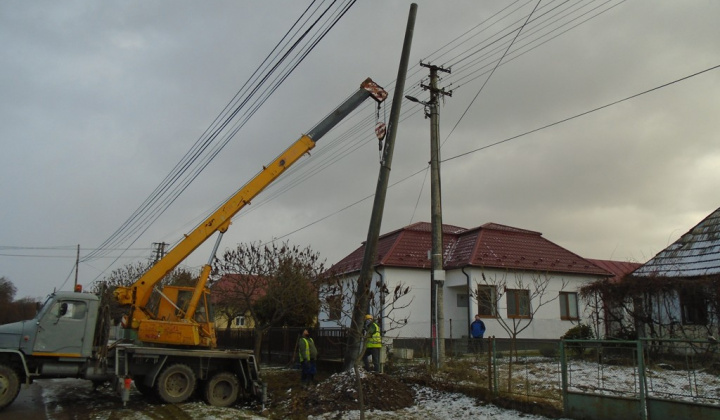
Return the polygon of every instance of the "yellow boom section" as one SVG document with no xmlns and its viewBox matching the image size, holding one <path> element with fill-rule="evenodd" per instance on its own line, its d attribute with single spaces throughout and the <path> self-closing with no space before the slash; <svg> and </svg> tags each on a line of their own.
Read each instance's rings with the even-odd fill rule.
<svg viewBox="0 0 720 420">
<path fill-rule="evenodd" d="M 246 184 L 208 218 L 183 239 L 180 243 L 154 265 L 130 287 L 117 287 L 113 295 L 120 304 L 131 306 L 126 326 L 138 332 L 140 341 L 171 345 L 215 347 L 214 320 L 208 319 L 207 290 L 206 285 L 211 269 L 210 262 L 204 266 L 194 287 L 168 286 L 156 289 L 162 279 L 216 232 L 220 232 L 213 255 L 217 249 L 221 237 L 231 224 L 232 217 L 306 153 L 313 149 L 317 141 L 369 97 L 381 104 L 387 97 L 387 92 L 368 78 L 361 84 L 360 88 L 324 119 L 294 143 Z"/>
<path fill-rule="evenodd" d="M 118 287 L 115 292 L 115 297 L 121 305 L 129 304 L 135 306 L 133 320 L 148 319 L 141 312 L 140 308 L 144 308 L 148 301 L 153 287 L 216 231 L 225 232 L 231 224 L 232 217 L 236 214 L 286 170 L 290 166 L 316 145 L 308 135 L 304 135 L 292 145 L 250 181 L 246 184 L 227 202 L 187 236 L 163 258 L 152 267 L 131 287 Z M 197 285 L 203 289 L 204 285 Z"/>
</svg>

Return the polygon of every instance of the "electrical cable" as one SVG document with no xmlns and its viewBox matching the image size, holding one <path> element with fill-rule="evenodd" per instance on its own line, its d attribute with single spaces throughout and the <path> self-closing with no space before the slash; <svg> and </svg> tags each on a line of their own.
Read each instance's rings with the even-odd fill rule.
<svg viewBox="0 0 720 420">
<path fill-rule="evenodd" d="M 487 149 L 525 136 L 569 121 L 592 113 L 660 89 L 691 78 L 713 70 L 720 69 L 720 64 L 681 78 L 627 97 L 607 104 L 575 115 L 537 128 L 487 145 L 440 161 L 443 163 Z M 285 238 L 314 225 L 333 216 L 349 209 L 373 197 L 375 194 L 371 194 L 303 226 L 281 236 L 273 238 L 269 243 Z M 427 172 L 427 168 L 423 168 L 412 173 L 389 185 L 388 188 L 392 188 L 397 185 L 410 179 L 423 172 Z"/>
<path fill-rule="evenodd" d="M 459 154 L 441 161 L 443 163 L 487 149 L 525 136 L 575 119 L 595 112 L 621 103 L 629 100 L 691 78 L 716 69 L 720 68 L 720 64 L 681 78 L 647 90 L 587 111 L 566 118 L 537 128 L 500 141 L 495 142 L 482 147 Z"/>
<path fill-rule="evenodd" d="M 231 119 L 236 117 L 240 108 L 246 105 L 253 94 L 257 93 L 260 85 L 267 82 L 271 74 L 277 70 L 282 62 L 288 59 L 291 52 L 301 46 L 300 41 L 308 37 L 311 31 L 331 9 L 336 2 L 334 1 L 293 44 L 260 80 L 260 84 L 255 86 L 245 98 L 234 110 L 228 113 L 229 105 L 219 114 L 226 117 L 218 124 L 220 117 L 216 118 L 210 129 L 205 131 L 211 135 L 201 137 L 193 149 L 168 176 L 166 180 L 116 232 L 98 248 L 84 257 L 82 261 L 87 261 L 98 257 L 113 244 L 120 243 L 127 241 L 129 236 L 137 235 L 135 240 L 146 231 L 149 227 L 177 198 L 217 154 L 244 123 L 234 127 L 221 146 L 216 148 L 202 161 L 199 169 L 181 179 L 183 183 L 177 187 L 178 176 L 186 173 L 190 165 L 198 159 L 199 153 L 206 150 L 210 140 L 216 139 L 222 129 L 226 129 Z M 301 51 L 295 55 L 294 62 L 286 66 L 285 74 L 276 77 L 271 87 L 265 89 L 260 98 L 256 99 L 252 109 L 244 121 L 247 121 L 277 88 L 327 34 L 357 1 L 353 0 L 345 4 L 335 12 L 331 21 L 322 25 L 323 29 L 311 37 L 310 42 L 302 47 Z M 162 195 L 169 191 L 171 194 L 162 199 Z M 173 184 L 177 185 L 173 190 L 167 190 Z M 149 210 L 151 205 L 155 205 L 154 210 Z M 161 205 L 157 210 L 157 203 Z M 236 94 L 235 98 L 240 97 Z"/>
<path fill-rule="evenodd" d="M 306 162 L 309 168 L 306 173 L 301 175 L 297 177 L 293 177 L 292 181 L 285 184 L 281 184 L 273 185 L 270 187 L 275 187 L 279 190 L 271 195 L 267 194 L 263 197 L 268 200 L 261 200 L 257 203 L 247 212 L 243 212 L 243 214 L 247 214 L 250 211 L 256 210 L 261 205 L 273 199 L 281 194 L 298 185 L 325 169 L 329 166 L 348 156 L 368 143 L 370 141 L 365 142 L 361 142 L 355 141 L 360 134 L 361 126 L 366 122 L 363 120 L 339 136 L 337 142 L 333 141 L 328 143 L 329 148 L 323 148 L 315 151 L 315 156 L 316 158 L 321 155 L 326 155 L 323 159 L 318 162 L 313 162 L 317 159 L 309 160 L 304 160 L 300 162 L 296 165 L 290 170 L 298 170 L 305 169 L 305 164 Z M 273 85 L 265 88 L 266 89 L 262 91 L 262 95 L 254 100 L 253 104 L 262 104 L 266 99 L 267 101 L 267 96 L 261 96 L 269 92 L 271 93 L 275 91 L 279 85 Z M 243 118 L 248 118 L 244 119 L 242 124 L 233 126 L 233 135 L 239 130 L 246 121 L 252 116 L 257 109 L 255 107 L 254 110 L 249 113 L 243 114 Z M 416 108 L 411 108 L 405 111 L 403 111 L 403 115 L 411 116 L 416 114 L 421 111 L 419 107 L 414 107 Z M 178 197 L 174 195 L 174 193 L 185 191 L 183 187 L 180 191 L 176 188 L 177 189 L 173 190 L 173 199 L 167 203 L 167 201 L 163 202 L 163 205 L 167 204 L 169 206 Z M 436 51 L 442 53 L 440 57 L 446 56 L 449 52 L 457 48 L 457 46 L 450 49 L 444 49 L 444 47 Z M 196 172 L 186 176 L 185 180 L 189 179 L 194 180 L 200 172 Z M 289 74 L 285 74 L 284 76 L 277 75 L 274 81 L 280 80 L 283 81 L 287 78 Z M 494 15 L 495 16 L 517 3 L 519 2 L 516 1 L 499 12 Z M 346 7 L 342 13 L 344 15 L 347 11 L 355 2 L 354 1 Z M 445 45 L 448 46 L 463 36 L 462 35 Z M 150 223 L 155 220 L 159 217 L 158 213 L 153 214 L 154 219 Z M 475 79 L 463 79 L 466 84 Z M 420 70 L 418 66 L 413 74 L 417 74 Z M 459 76 L 464 72 L 460 71 L 454 73 Z M 215 149 L 213 150 L 217 150 L 212 157 L 216 156 L 219 150 Z M 137 229 L 131 232 L 136 235 L 138 231 Z M 149 226 L 149 225 L 142 230 L 142 232 L 145 232 Z M 500 43 L 496 39 L 493 43 Z M 548 40 L 539 45 L 541 45 L 550 41 Z M 534 39 L 537 41 L 541 37 L 538 37 Z M 136 241 L 142 233 L 135 238 Z M 336 20 L 332 25 L 336 24 L 338 22 Z M 558 8 L 560 6 L 556 6 L 552 9 Z M 518 49 L 524 47 L 522 46 L 518 46 Z M 467 67 L 468 69 L 472 69 L 474 67 Z M 145 219 L 145 223 L 146 222 L 151 219 Z M 510 51 L 509 47 L 505 52 Z M 553 39 L 560 35 L 557 35 L 551 39 Z M 512 60 L 507 60 L 504 64 Z M 349 144 L 352 140 L 354 144 Z M 561 3 L 562 4 L 566 4 L 566 1 Z M 529 4 L 530 1 L 523 4 Z M 247 105 L 247 102 L 244 102 L 244 105 Z M 546 22 L 546 26 L 551 24 L 547 23 Z M 195 158 L 192 162 L 196 162 Z M 539 46 L 533 47 L 533 49 L 538 47 Z M 469 59 L 464 61 L 469 62 Z M 287 67 L 291 64 L 286 64 Z M 289 169 L 288 174 L 291 173 Z M 514 60 L 515 56 L 511 59 Z M 465 70 L 462 67 L 461 70 Z M 266 81 L 269 79 L 263 79 Z M 256 89 L 255 92 L 259 92 Z M 304 58 L 307 54 L 302 57 Z M 464 43 L 468 41 L 463 41 Z M 479 27 L 480 25 L 475 26 Z M 471 32 L 467 31 L 466 33 Z M 497 65 L 494 67 L 497 68 Z M 277 69 L 277 65 L 275 68 Z M 555 21 L 551 22 L 554 23 Z M 517 40 L 517 34 L 516 37 Z"/>
<path fill-rule="evenodd" d="M 495 66 L 486 79 L 476 94 L 470 102 L 456 123 L 453 127 L 448 135 L 443 142 L 443 145 L 452 134 L 467 114 L 467 113 L 474 103 L 489 81 L 492 76 L 495 72 L 506 55 L 522 31 L 525 27 L 542 0 L 538 0 L 538 2 L 533 10 L 528 16 L 526 20 L 523 24 L 517 31 L 517 32 L 505 51 L 498 61 L 497 61 Z"/>
</svg>

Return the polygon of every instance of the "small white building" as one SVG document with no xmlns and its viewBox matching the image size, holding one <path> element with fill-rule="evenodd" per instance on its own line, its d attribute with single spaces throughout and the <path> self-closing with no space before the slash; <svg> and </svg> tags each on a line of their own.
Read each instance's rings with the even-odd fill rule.
<svg viewBox="0 0 720 420">
<path fill-rule="evenodd" d="M 476 313 L 481 316 L 487 328 L 486 336 L 555 339 L 580 322 L 589 324 L 585 307 L 578 297 L 580 287 L 603 278 L 613 277 L 611 273 L 587 260 L 543 238 L 541 233 L 492 223 L 470 229 L 443 224 L 443 257 L 445 280 L 442 289 L 444 312 L 444 338 L 460 338 L 468 335 L 469 325 Z M 419 222 L 383 235 L 379 239 L 371 289 L 371 306 L 367 311 L 381 320 L 382 328 L 387 338 L 427 338 L 431 336 L 431 305 L 430 274 L 431 224 Z M 319 318 L 321 328 L 349 324 L 349 301 L 345 298 L 352 295 L 360 270 L 365 249 L 364 244 L 331 268 L 332 275 L 342 283 L 321 293 L 322 309 Z M 395 300 L 395 291 L 408 289 L 408 294 Z"/>
<path fill-rule="evenodd" d="M 605 303 L 606 323 L 611 326 L 610 332 L 623 338 L 627 336 L 682 339 L 706 339 L 720 334 L 720 207 L 651 259 L 618 281 L 607 284 L 599 283 L 593 288 Z"/>
</svg>

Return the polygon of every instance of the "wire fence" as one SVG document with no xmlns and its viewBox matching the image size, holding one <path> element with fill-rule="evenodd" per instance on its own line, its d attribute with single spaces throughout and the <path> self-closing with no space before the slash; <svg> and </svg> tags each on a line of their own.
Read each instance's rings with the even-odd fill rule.
<svg viewBox="0 0 720 420">
<path fill-rule="evenodd" d="M 643 341 L 645 364 L 645 375 L 648 396 L 666 399 L 677 399 L 685 401 L 709 404 L 720 404 L 720 347 L 717 342 L 705 341 L 660 340 L 654 341 L 649 340 Z"/>
<path fill-rule="evenodd" d="M 566 341 L 563 348 L 567 379 L 567 389 L 572 392 L 589 393 L 634 398 L 640 396 L 640 364 L 638 358 L 638 343 L 634 341 L 599 342 L 595 341 Z"/>
<path fill-rule="evenodd" d="M 678 340 L 651 340 L 629 341 L 508 339 L 491 337 L 480 341 L 464 338 L 445 340 L 445 363 L 457 382 L 464 381 L 493 394 L 513 395 L 529 399 L 540 399 L 561 404 L 565 398 L 563 388 L 570 392 L 639 399 L 646 397 L 720 406 L 720 344 L 710 341 Z M 279 328 L 265 332 L 260 344 L 262 362 L 277 363 L 292 362 L 296 343 L 303 329 Z M 386 341 L 389 363 L 426 363 L 429 367 L 432 351 L 432 340 L 425 338 L 398 338 Z M 343 329 L 320 329 L 311 333 L 317 344 L 320 361 L 339 362 L 344 358 L 346 338 Z M 217 332 L 220 346 L 253 349 L 255 334 L 251 331 L 221 331 Z"/>
</svg>

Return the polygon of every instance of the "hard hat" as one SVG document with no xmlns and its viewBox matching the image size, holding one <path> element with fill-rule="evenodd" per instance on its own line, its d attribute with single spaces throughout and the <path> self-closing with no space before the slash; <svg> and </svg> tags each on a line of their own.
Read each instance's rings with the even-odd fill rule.
<svg viewBox="0 0 720 420">
<path fill-rule="evenodd" d="M 369 314 L 368 313 L 365 317 L 366 320 L 372 320 L 373 318 L 373 316 Z"/>
</svg>

